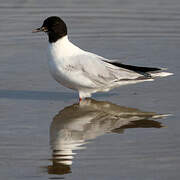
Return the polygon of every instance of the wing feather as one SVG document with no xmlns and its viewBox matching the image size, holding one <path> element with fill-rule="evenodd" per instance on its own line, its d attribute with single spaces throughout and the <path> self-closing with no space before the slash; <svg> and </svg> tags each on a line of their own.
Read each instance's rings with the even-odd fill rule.
<svg viewBox="0 0 180 180">
<path fill-rule="evenodd" d="M 72 65 L 74 67 L 70 69 L 78 71 L 83 76 L 88 77 L 86 78 L 91 79 L 92 82 L 99 86 L 106 85 L 110 83 L 111 82 L 115 82 L 123 80 L 133 80 L 143 76 L 144 75 L 142 75 L 131 70 L 116 66 L 105 61 L 107 61 L 108 60 L 100 56 L 96 55 L 92 53 L 87 52 L 76 56 L 71 59 L 71 67 Z M 72 64 L 73 61 L 73 65 Z"/>
</svg>

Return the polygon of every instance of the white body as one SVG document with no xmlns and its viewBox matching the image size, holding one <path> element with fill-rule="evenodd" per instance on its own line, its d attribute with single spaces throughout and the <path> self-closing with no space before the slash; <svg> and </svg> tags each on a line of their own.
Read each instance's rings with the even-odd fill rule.
<svg viewBox="0 0 180 180">
<path fill-rule="evenodd" d="M 100 91 L 107 91 L 115 87 L 128 84 L 136 83 L 144 81 L 151 81 L 154 79 L 141 79 L 142 75 L 133 71 L 122 68 L 115 66 L 103 61 L 110 61 L 109 60 L 92 53 L 90 53 L 79 48 L 73 44 L 69 41 L 67 36 L 63 37 L 54 43 L 49 44 L 50 56 L 49 61 L 49 65 L 50 71 L 55 80 L 64 86 L 70 88 L 79 92 L 79 97 L 81 98 L 90 97 L 92 93 Z M 155 73 L 154 76 L 164 76 L 171 75 L 171 73 L 164 72 L 165 74 L 160 73 Z"/>
</svg>

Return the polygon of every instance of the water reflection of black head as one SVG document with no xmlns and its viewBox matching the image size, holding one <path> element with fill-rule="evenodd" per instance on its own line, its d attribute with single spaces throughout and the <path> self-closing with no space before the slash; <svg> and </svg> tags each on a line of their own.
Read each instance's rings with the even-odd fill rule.
<svg viewBox="0 0 180 180">
<path fill-rule="evenodd" d="M 123 133 L 124 129 L 131 128 L 159 128 L 163 127 L 160 122 L 155 121 L 155 120 L 163 117 L 165 115 L 159 115 L 155 113 L 151 112 L 143 112 L 137 109 L 126 107 L 124 107 L 107 102 L 97 101 L 91 99 L 87 99 L 79 104 L 75 104 L 65 108 L 58 113 L 53 119 L 50 129 L 50 141 L 53 153 L 52 158 L 53 165 L 48 167 L 48 173 L 53 174 L 66 174 L 71 172 L 70 167 L 72 163 L 73 155 L 76 154 L 72 151 L 79 149 L 86 148 L 81 145 L 88 143 L 86 142 L 95 138 L 109 132 L 118 133 Z"/>
</svg>

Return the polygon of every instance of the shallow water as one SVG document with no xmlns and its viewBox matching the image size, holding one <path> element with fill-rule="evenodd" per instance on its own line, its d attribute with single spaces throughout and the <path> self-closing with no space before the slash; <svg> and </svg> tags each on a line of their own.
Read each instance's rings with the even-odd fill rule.
<svg viewBox="0 0 180 180">
<path fill-rule="evenodd" d="M 11 0 L 2 0 L 0 4 L 0 17 L 1 21 L 0 32 L 0 161 L 0 174 L 1 179 L 90 179 L 135 179 L 139 180 L 150 179 L 156 180 L 163 179 L 180 179 L 180 155 L 180 130 L 179 112 L 180 102 L 180 75 L 179 71 L 180 65 L 179 57 L 180 37 L 180 1 L 157 0 L 147 1 L 142 0 L 116 1 L 99 0 L 84 1 L 80 0 L 72 1 L 55 0 L 51 1 Z M 51 15 L 59 15 L 66 21 L 69 28 L 69 35 L 71 40 L 80 47 L 108 58 L 119 59 L 123 62 L 136 65 L 157 66 L 168 67 L 169 72 L 174 72 L 174 76 L 169 77 L 150 82 L 118 88 L 108 93 L 97 94 L 93 96 L 94 100 L 90 100 L 81 106 L 76 103 L 78 97 L 76 93 L 57 84 L 51 77 L 48 71 L 46 51 L 47 43 L 47 37 L 42 34 L 32 34 L 31 30 L 40 26 L 44 18 Z"/>
</svg>

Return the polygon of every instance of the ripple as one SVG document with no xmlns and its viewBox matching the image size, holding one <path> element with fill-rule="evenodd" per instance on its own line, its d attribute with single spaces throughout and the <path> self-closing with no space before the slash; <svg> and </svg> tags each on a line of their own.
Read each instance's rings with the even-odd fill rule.
<svg viewBox="0 0 180 180">
<path fill-rule="evenodd" d="M 155 119 L 160 119 L 167 116 L 166 115 L 162 115 L 151 112 L 144 112 L 135 108 L 125 107 L 113 104 L 109 102 L 102 101 L 98 101 L 91 99 L 87 99 L 78 104 L 74 104 L 70 106 L 66 107 L 62 110 L 56 115 L 54 117 L 50 127 L 50 142 L 52 150 L 52 165 L 48 166 L 47 170 L 49 174 L 66 174 L 71 173 L 71 166 L 75 155 L 78 150 L 86 149 L 86 144 L 100 136 L 104 135 L 107 133 L 113 133 L 122 134 L 126 129 L 139 128 L 160 128 L 165 127 L 159 122 Z M 104 159 L 104 154 L 102 157 L 98 157 L 90 156 L 88 160 L 95 158 L 100 161 Z M 108 158 L 112 158 L 116 159 L 117 158 L 112 156 Z"/>
</svg>

